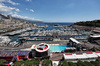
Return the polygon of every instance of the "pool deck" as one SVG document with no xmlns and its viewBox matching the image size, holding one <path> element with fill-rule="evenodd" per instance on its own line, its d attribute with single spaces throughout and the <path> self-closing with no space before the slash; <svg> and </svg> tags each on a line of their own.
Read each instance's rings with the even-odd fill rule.
<svg viewBox="0 0 100 66">
<path fill-rule="evenodd" d="M 68 45 L 66 44 L 48 44 L 51 45 Z"/>
<path fill-rule="evenodd" d="M 62 59 L 63 57 L 63 53 L 58 53 L 60 52 L 56 53 L 58 52 L 54 53 L 52 53 L 51 57 L 50 55 L 50 60 L 53 61 L 58 61 Z"/>
<path fill-rule="evenodd" d="M 60 45 L 58 44 L 48 44 L 51 45 Z"/>
<path fill-rule="evenodd" d="M 62 52 L 60 51 L 52 51 L 51 52 L 55 53 L 58 52 Z"/>
</svg>

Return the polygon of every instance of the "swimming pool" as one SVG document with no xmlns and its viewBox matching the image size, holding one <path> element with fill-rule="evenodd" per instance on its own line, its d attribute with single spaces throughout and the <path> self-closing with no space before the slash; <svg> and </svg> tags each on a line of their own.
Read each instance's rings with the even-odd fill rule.
<svg viewBox="0 0 100 66">
<path fill-rule="evenodd" d="M 67 45 L 50 45 L 50 51 L 60 51 L 65 50 L 66 47 L 71 47 Z"/>
</svg>

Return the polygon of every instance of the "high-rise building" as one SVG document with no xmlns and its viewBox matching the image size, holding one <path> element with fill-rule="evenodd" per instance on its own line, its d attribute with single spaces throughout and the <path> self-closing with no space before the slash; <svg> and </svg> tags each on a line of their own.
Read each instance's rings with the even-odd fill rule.
<svg viewBox="0 0 100 66">
<path fill-rule="evenodd" d="M 0 15 L 0 19 L 1 21 L 1 17 Z"/>
<path fill-rule="evenodd" d="M 11 15 L 7 15 L 7 17 L 8 19 L 12 19 Z"/>
</svg>

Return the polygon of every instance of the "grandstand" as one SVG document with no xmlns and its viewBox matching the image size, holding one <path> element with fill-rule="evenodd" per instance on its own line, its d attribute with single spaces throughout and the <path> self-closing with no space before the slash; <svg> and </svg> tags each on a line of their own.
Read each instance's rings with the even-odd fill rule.
<svg viewBox="0 0 100 66">
<path fill-rule="evenodd" d="M 29 51 L 12 51 L 0 50 L 0 59 L 5 59 L 5 60 L 10 62 L 13 61 L 19 61 L 21 59 L 30 59 L 28 58 L 29 54 Z"/>
<path fill-rule="evenodd" d="M 100 57 L 100 51 L 95 51 L 97 52 L 92 52 L 80 53 L 65 53 L 63 54 L 64 58 L 64 60 L 71 62 L 74 62 L 75 63 L 79 60 L 84 61 L 82 62 L 86 61 L 90 61 L 88 62 L 93 61 L 94 61 L 99 58 L 97 57 Z"/>
</svg>

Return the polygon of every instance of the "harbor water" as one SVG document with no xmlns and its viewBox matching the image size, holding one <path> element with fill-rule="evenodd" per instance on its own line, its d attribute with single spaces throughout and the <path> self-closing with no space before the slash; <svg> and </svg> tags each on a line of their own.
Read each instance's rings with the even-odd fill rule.
<svg viewBox="0 0 100 66">
<path fill-rule="evenodd" d="M 68 28 L 67 32 L 66 30 L 62 30 L 64 28 L 64 26 L 69 26 L 69 25 L 72 25 L 73 23 L 36 23 L 37 26 L 40 26 L 40 25 L 48 25 L 48 27 L 43 27 L 43 28 L 41 28 L 41 30 L 38 30 L 38 29 L 34 29 L 35 30 L 27 31 L 28 33 L 31 33 L 31 32 L 36 33 L 37 32 L 40 31 L 40 32 L 45 32 L 45 31 L 56 31 L 59 32 L 59 31 L 62 31 L 65 32 L 66 31 L 67 33 L 69 33 L 68 35 L 63 35 L 58 37 L 65 37 L 66 36 L 66 37 L 75 37 L 76 39 L 78 39 L 78 40 L 86 40 L 83 38 L 83 39 L 79 39 L 79 38 L 82 38 L 82 37 L 87 37 L 87 35 L 86 34 L 80 34 L 79 36 L 78 34 L 75 34 L 74 30 Z M 13 36 L 9 36 L 11 40 L 12 39 L 12 43 L 13 41 L 16 41 L 20 43 L 20 40 L 19 40 L 19 35 L 23 34 L 23 33 L 18 34 Z M 31 36 L 31 35 L 26 35 L 26 36 L 23 36 L 27 38 L 33 39 L 32 38 L 35 38 L 35 37 L 51 37 L 51 36 L 39 36 L 38 35 L 36 36 L 36 35 Z M 57 25 L 63 25 L 63 27 L 54 27 L 55 24 L 57 24 Z M 35 40 L 29 40 L 29 41 L 35 41 Z M 68 38 L 66 38 L 65 40 L 68 40 Z M 39 41 L 39 40 L 36 40 L 36 41 Z M 51 41 L 50 39 L 49 41 Z M 45 41 L 45 40 L 42 40 Z M 71 34 L 69 35 L 69 34 Z M 28 40 L 27 40 L 28 41 Z"/>
</svg>

